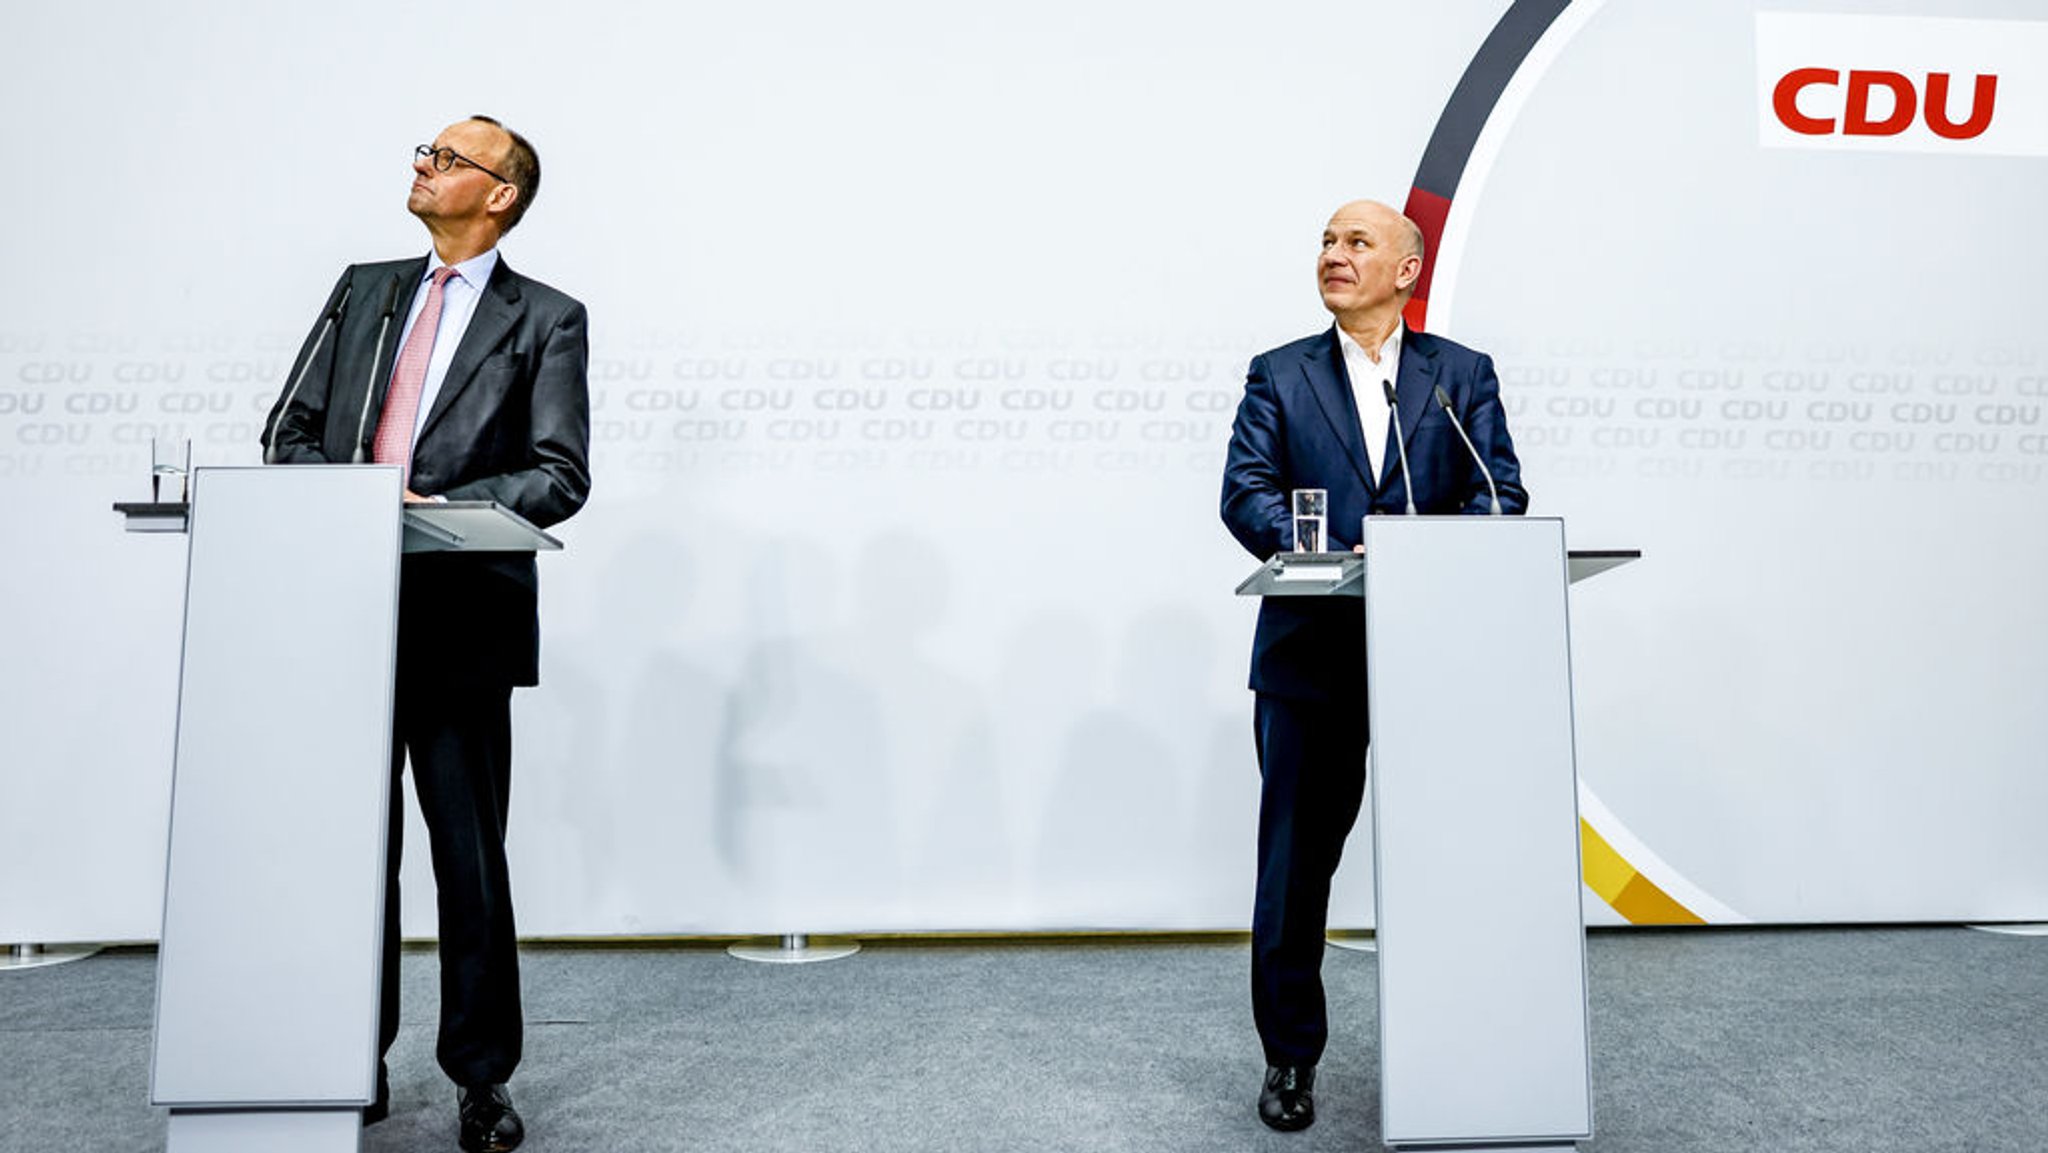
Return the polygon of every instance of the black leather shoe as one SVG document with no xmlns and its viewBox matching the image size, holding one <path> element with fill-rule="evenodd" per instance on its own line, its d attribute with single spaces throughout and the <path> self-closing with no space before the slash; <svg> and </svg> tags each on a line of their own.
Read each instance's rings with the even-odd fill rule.
<svg viewBox="0 0 2048 1153">
<path fill-rule="evenodd" d="M 504 1085 L 480 1085 L 461 1088 L 458 1095 L 460 1126 L 459 1147 L 467 1153 L 508 1153 L 519 1146 L 524 1136 L 523 1124 Z"/>
<path fill-rule="evenodd" d="M 1307 1128 L 1314 1123 L 1313 1089 L 1315 1077 L 1315 1066 L 1268 1067 L 1258 1105 L 1260 1119 L 1268 1126 L 1279 1131 L 1295 1131 Z"/>
<path fill-rule="evenodd" d="M 361 1124 L 366 1127 L 376 1124 L 388 1118 L 390 1107 L 390 1093 L 387 1070 L 380 1064 L 374 1101 L 362 1109 Z"/>
</svg>

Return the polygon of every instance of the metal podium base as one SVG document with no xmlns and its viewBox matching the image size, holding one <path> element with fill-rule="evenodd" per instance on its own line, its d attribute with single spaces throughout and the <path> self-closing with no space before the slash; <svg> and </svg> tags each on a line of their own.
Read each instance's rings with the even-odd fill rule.
<svg viewBox="0 0 2048 1153">
<path fill-rule="evenodd" d="M 1326 933 L 1326 944 L 1332 947 L 1348 951 L 1367 953 L 1377 953 L 1376 930 L 1331 930 Z"/>
<path fill-rule="evenodd" d="M 0 953 L 0 972 L 46 967 L 83 959 L 99 952 L 101 947 L 96 945 L 71 945 L 49 946 L 38 944 L 15 944 Z"/>
<path fill-rule="evenodd" d="M 2002 923 L 1998 924 L 1969 924 L 1968 928 L 1978 931 L 1997 934 L 2027 937 L 2048 937 L 2048 923 Z"/>
<path fill-rule="evenodd" d="M 837 960 L 857 953 L 861 947 L 858 942 L 848 938 L 812 937 L 806 934 L 789 934 L 776 938 L 761 938 L 728 946 L 728 953 L 735 958 L 759 963 L 800 964 Z"/>
<path fill-rule="evenodd" d="M 357 1153 L 361 1147 L 362 1127 L 360 1107 L 332 1108 L 203 1110 L 172 1108 L 167 1122 L 166 1153 L 276 1153 L 281 1149 L 296 1153 Z"/>
</svg>

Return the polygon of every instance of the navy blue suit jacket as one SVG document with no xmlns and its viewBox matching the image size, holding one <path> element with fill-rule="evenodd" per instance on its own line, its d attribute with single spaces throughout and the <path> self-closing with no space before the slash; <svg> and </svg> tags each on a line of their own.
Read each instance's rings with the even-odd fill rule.
<svg viewBox="0 0 2048 1153">
<path fill-rule="evenodd" d="M 1396 421 L 1389 421 L 1389 441 L 1374 454 L 1383 463 L 1378 476 L 1369 475 L 1356 403 L 1334 327 L 1254 357 L 1234 422 L 1223 481 L 1220 513 L 1235 538 L 1260 561 L 1292 548 L 1291 489 L 1327 489 L 1329 548 L 1346 552 L 1360 542 L 1361 522 L 1367 514 L 1402 514 L 1408 502 L 1393 437 L 1396 423 L 1406 444 L 1416 510 L 1421 514 L 1486 514 L 1490 507 L 1485 479 L 1433 397 L 1441 387 L 1494 476 L 1503 513 L 1520 514 L 1527 504 L 1490 357 L 1443 338 L 1414 330 L 1404 334 L 1396 383 Z M 1250 687 L 1257 692 L 1313 700 L 1362 700 L 1364 681 L 1363 601 L 1353 598 L 1268 598 L 1262 602 L 1252 655 Z"/>
</svg>

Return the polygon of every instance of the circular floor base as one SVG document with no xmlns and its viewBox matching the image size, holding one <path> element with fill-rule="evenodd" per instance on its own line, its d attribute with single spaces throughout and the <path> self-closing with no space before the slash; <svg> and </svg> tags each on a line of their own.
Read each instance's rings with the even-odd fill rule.
<svg viewBox="0 0 2048 1153">
<path fill-rule="evenodd" d="M 1376 937 L 1373 930 L 1345 930 L 1326 933 L 1326 941 L 1329 946 L 1349 951 L 1377 953 Z"/>
<path fill-rule="evenodd" d="M 726 951 L 733 957 L 753 962 L 777 964 L 804 964 L 836 960 L 853 955 L 860 950 L 860 944 L 852 939 L 801 935 L 790 935 L 779 938 L 761 938 L 730 945 Z"/>
<path fill-rule="evenodd" d="M 100 945 L 14 945 L 0 947 L 0 971 L 31 969 L 63 964 L 88 957 L 100 951 Z"/>
</svg>

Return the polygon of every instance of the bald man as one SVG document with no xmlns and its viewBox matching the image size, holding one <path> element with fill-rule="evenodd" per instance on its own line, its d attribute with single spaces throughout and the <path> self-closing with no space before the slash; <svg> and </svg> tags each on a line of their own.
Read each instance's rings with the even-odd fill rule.
<svg viewBox="0 0 2048 1153">
<path fill-rule="evenodd" d="M 407 205 L 430 234 L 431 252 L 408 260 L 353 265 L 342 273 L 268 420 L 267 459 L 280 464 L 374 462 L 404 468 L 406 500 L 493 500 L 543 529 L 576 513 L 589 494 L 586 310 L 574 299 L 513 271 L 499 255 L 498 242 L 520 221 L 537 194 L 541 168 L 532 144 L 491 118 L 472 116 L 415 149 Z M 403 806 L 399 779 L 408 760 L 429 839 L 438 899 L 441 989 L 437 1060 L 457 1088 L 458 1142 L 469 1153 L 504 1153 L 520 1144 L 525 1130 L 505 1087 L 522 1054 L 522 1014 L 505 836 L 509 808 L 512 689 L 538 683 L 537 572 L 532 553 L 409 553 L 401 570 L 380 1038 L 385 1054 L 398 1036 L 399 875 Z M 389 1108 L 389 1078 L 380 1064 L 376 1100 L 364 1112 L 365 1125 L 383 1119 Z"/>
<path fill-rule="evenodd" d="M 1316 268 L 1323 304 L 1336 320 L 1332 328 L 1254 357 L 1233 426 L 1221 496 L 1221 516 L 1235 538 L 1260 561 L 1293 548 L 1290 492 L 1303 488 L 1327 489 L 1329 548 L 1359 550 L 1363 517 L 1405 513 L 1411 500 L 1417 514 L 1485 514 L 1491 509 L 1484 477 L 1435 401 L 1436 389 L 1444 392 L 1496 480 L 1502 512 L 1520 514 L 1528 505 L 1490 358 L 1443 338 L 1406 329 L 1401 317 L 1424 267 L 1424 239 L 1415 223 L 1382 203 L 1361 200 L 1338 208 L 1323 232 Z M 1363 799 L 1368 737 L 1363 602 L 1353 598 L 1268 598 L 1262 603 L 1254 640 L 1249 686 L 1255 694 L 1255 738 L 1262 780 L 1252 962 L 1253 1009 L 1267 1064 L 1258 1106 L 1261 1121 L 1278 1130 L 1301 1130 L 1314 1122 L 1313 1086 L 1329 1030 L 1320 973 L 1331 880 Z M 1405 443 L 1410 474 L 1404 481 L 1396 435 Z M 1390 384 L 1398 398 L 1391 409 L 1384 390 Z"/>
</svg>

